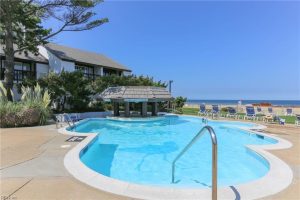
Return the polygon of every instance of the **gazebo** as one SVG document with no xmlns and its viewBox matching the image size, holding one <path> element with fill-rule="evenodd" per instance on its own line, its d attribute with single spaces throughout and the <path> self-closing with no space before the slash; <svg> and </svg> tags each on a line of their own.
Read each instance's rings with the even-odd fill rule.
<svg viewBox="0 0 300 200">
<path fill-rule="evenodd" d="M 124 108 L 125 117 L 131 117 L 130 108 L 130 104 L 134 103 L 137 104 L 137 103 L 141 104 L 141 116 L 146 118 L 147 114 L 147 106 L 150 104 L 152 107 L 152 113 L 151 111 L 152 116 L 156 116 L 158 111 L 158 102 L 163 102 L 172 100 L 172 96 L 166 89 L 162 87 L 142 86 L 120 86 L 116 87 L 110 87 L 105 90 L 99 95 L 96 97 L 113 103 L 114 116 L 120 116 L 120 104 L 124 104 Z"/>
</svg>

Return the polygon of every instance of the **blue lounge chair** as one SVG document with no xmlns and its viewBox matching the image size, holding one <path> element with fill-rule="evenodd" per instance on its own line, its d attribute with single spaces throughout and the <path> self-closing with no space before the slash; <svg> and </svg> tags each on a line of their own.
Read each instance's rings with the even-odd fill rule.
<svg viewBox="0 0 300 200">
<path fill-rule="evenodd" d="M 214 116 L 219 117 L 220 113 L 219 105 L 212 105 L 212 112 L 211 113 L 213 119 Z"/>
<path fill-rule="evenodd" d="M 206 115 L 209 113 L 207 113 L 205 104 L 200 104 L 200 108 L 198 114 L 199 115 Z"/>
<path fill-rule="evenodd" d="M 258 113 L 262 113 L 262 111 L 261 107 L 257 107 L 257 111 Z"/>
<path fill-rule="evenodd" d="M 253 106 L 246 106 L 246 115 L 244 117 L 244 121 L 246 119 L 250 119 L 255 120 L 256 118 L 255 110 Z"/>
<path fill-rule="evenodd" d="M 273 115 L 274 114 L 273 111 L 272 107 L 268 107 L 268 114 Z"/>
<path fill-rule="evenodd" d="M 292 108 L 287 108 L 286 111 L 285 115 L 288 116 L 292 116 L 293 115 L 293 111 Z"/>
<path fill-rule="evenodd" d="M 274 116 L 273 121 L 276 122 L 277 122 L 281 125 L 285 125 L 286 119 L 282 118 L 279 116 Z"/>
<path fill-rule="evenodd" d="M 227 117 L 230 117 L 237 118 L 237 113 L 236 109 L 232 107 L 228 107 L 228 110 Z"/>
</svg>

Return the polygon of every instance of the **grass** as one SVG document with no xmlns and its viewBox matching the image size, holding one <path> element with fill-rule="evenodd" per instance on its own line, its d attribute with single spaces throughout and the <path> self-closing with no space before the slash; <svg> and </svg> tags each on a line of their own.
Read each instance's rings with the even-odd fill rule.
<svg viewBox="0 0 300 200">
<path fill-rule="evenodd" d="M 198 115 L 198 113 L 199 109 L 197 108 L 184 108 L 186 107 L 182 108 L 183 114 L 190 115 Z M 294 116 L 279 116 L 287 121 L 285 122 L 289 124 L 294 124 L 296 119 L 296 117 Z M 243 116 L 246 114 L 244 113 L 238 113 L 239 116 Z M 222 115 L 226 113 L 227 112 L 221 112 Z M 256 116 L 261 116 L 263 115 L 259 115 L 259 114 Z"/>
<path fill-rule="evenodd" d="M 286 123 L 293 124 L 295 123 L 296 117 L 294 116 L 279 116 L 287 121 L 286 122 Z"/>
<path fill-rule="evenodd" d="M 195 108 L 183 108 L 185 107 L 182 108 L 183 114 L 190 115 L 198 115 L 198 113 L 199 109 Z"/>
</svg>

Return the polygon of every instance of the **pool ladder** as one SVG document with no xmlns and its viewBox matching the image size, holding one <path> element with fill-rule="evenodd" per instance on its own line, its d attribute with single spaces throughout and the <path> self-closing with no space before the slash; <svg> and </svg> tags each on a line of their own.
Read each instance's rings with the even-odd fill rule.
<svg viewBox="0 0 300 200">
<path fill-rule="evenodd" d="M 75 123 L 71 118 L 69 114 L 65 113 L 64 112 L 63 116 L 66 121 L 68 124 L 71 129 L 75 124 Z"/>
<path fill-rule="evenodd" d="M 212 200 L 217 200 L 217 140 L 216 135 L 212 127 L 210 126 L 204 126 L 198 133 L 189 143 L 177 156 L 173 161 L 172 164 L 172 183 L 175 183 L 175 164 L 190 147 L 205 133 L 205 131 L 206 129 L 209 133 L 211 138 L 212 144 Z"/>
</svg>

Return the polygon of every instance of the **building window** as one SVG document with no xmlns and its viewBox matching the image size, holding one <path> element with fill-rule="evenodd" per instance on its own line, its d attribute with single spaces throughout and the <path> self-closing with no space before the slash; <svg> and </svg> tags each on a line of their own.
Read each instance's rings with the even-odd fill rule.
<svg viewBox="0 0 300 200">
<path fill-rule="evenodd" d="M 16 81 L 18 83 L 23 81 L 24 79 L 29 78 L 35 78 L 34 65 L 33 63 L 29 63 L 25 62 L 16 61 L 14 67 L 14 81 Z M 1 80 L 3 80 L 4 79 L 5 63 L 3 58 L 1 58 Z"/>
<path fill-rule="evenodd" d="M 83 73 L 85 77 L 92 79 L 94 79 L 95 75 L 94 71 L 94 67 L 87 66 L 75 65 L 75 70 L 78 71 L 82 71 L 82 73 Z"/>
<path fill-rule="evenodd" d="M 111 69 L 103 68 L 103 74 L 104 76 L 113 75 L 119 75 L 120 77 L 121 73 L 122 72 L 119 73 L 118 71 Z"/>
</svg>

